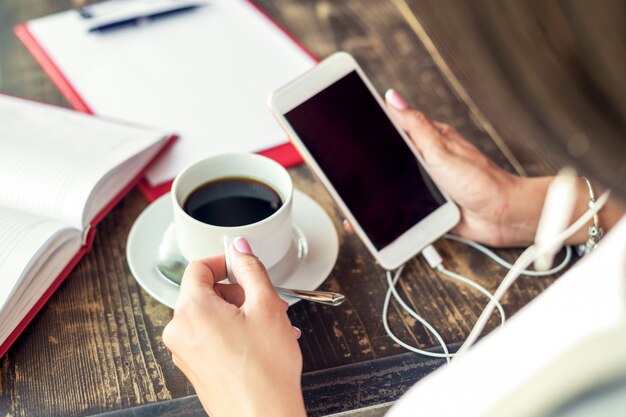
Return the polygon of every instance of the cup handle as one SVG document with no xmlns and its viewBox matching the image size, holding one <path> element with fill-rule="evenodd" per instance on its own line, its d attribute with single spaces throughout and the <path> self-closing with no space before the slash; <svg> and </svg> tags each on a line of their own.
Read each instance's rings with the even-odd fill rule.
<svg viewBox="0 0 626 417">
<path fill-rule="evenodd" d="M 230 248 L 235 237 L 225 236 L 223 239 L 225 259 L 226 266 L 226 270 L 228 282 L 236 285 L 237 281 L 232 271 L 230 257 Z"/>
</svg>

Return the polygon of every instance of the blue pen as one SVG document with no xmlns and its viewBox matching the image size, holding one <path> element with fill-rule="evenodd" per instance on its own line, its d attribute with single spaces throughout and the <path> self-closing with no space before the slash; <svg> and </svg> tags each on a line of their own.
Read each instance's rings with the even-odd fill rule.
<svg viewBox="0 0 626 417">
<path fill-rule="evenodd" d="M 99 25 L 92 26 L 88 30 L 88 32 L 99 32 L 101 33 L 126 27 L 142 25 L 152 21 L 191 11 L 192 11 L 207 4 L 192 4 L 153 12 L 149 14 L 125 18 L 109 22 L 105 22 Z"/>
</svg>

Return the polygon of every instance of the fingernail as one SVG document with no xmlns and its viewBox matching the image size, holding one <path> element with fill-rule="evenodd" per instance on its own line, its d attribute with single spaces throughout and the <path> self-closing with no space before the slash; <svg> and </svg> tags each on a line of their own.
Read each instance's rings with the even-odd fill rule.
<svg viewBox="0 0 626 417">
<path fill-rule="evenodd" d="M 253 253 L 251 248 L 248 242 L 245 238 L 241 237 L 236 237 L 233 241 L 233 245 L 236 250 L 240 253 L 245 254 L 251 254 Z"/>
<path fill-rule="evenodd" d="M 353 231 L 352 227 L 348 220 L 343 220 L 342 225 L 344 231 L 348 233 L 352 233 Z"/>
<path fill-rule="evenodd" d="M 302 333 L 300 329 L 294 326 L 292 326 L 293 331 L 296 337 L 296 339 L 298 339 L 300 338 Z"/>
<path fill-rule="evenodd" d="M 385 98 L 388 103 L 395 108 L 399 110 L 404 110 L 408 108 L 408 105 L 404 99 L 400 95 L 397 91 L 393 89 L 389 89 L 385 94 Z"/>
</svg>

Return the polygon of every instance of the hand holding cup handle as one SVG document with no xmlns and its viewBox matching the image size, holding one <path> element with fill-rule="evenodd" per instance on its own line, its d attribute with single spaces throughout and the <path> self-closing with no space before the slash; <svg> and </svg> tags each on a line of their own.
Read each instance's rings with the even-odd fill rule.
<svg viewBox="0 0 626 417">
<path fill-rule="evenodd" d="M 246 415 L 250 409 L 261 409 L 268 400 L 277 407 L 274 411 L 283 408 L 290 413 L 280 415 L 305 416 L 304 407 L 300 385 L 302 358 L 297 341 L 301 334 L 300 330 L 292 326 L 286 313 L 288 305 L 278 297 L 263 265 L 253 253 L 249 243 L 245 238 L 235 237 L 228 250 L 233 272 L 239 279 L 237 285 L 219 283 L 226 275 L 224 254 L 191 262 L 185 272 L 172 321 L 164 329 L 163 342 L 172 353 L 173 362 L 191 381 L 205 409 L 216 415 Z M 238 402 L 225 394 L 224 387 L 237 387 Z M 256 392 L 264 392 L 262 397 L 257 397 Z M 267 390 L 268 385 L 276 389 Z M 282 375 L 277 381 L 276 375 Z"/>
</svg>

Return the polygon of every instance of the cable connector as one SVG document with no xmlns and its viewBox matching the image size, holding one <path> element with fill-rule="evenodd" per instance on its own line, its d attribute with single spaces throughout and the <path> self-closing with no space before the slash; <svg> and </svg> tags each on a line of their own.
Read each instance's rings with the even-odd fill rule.
<svg viewBox="0 0 626 417">
<path fill-rule="evenodd" d="M 423 249 L 421 253 L 431 268 L 437 269 L 441 266 L 443 261 L 441 257 L 437 251 L 432 245 L 429 245 Z"/>
</svg>

